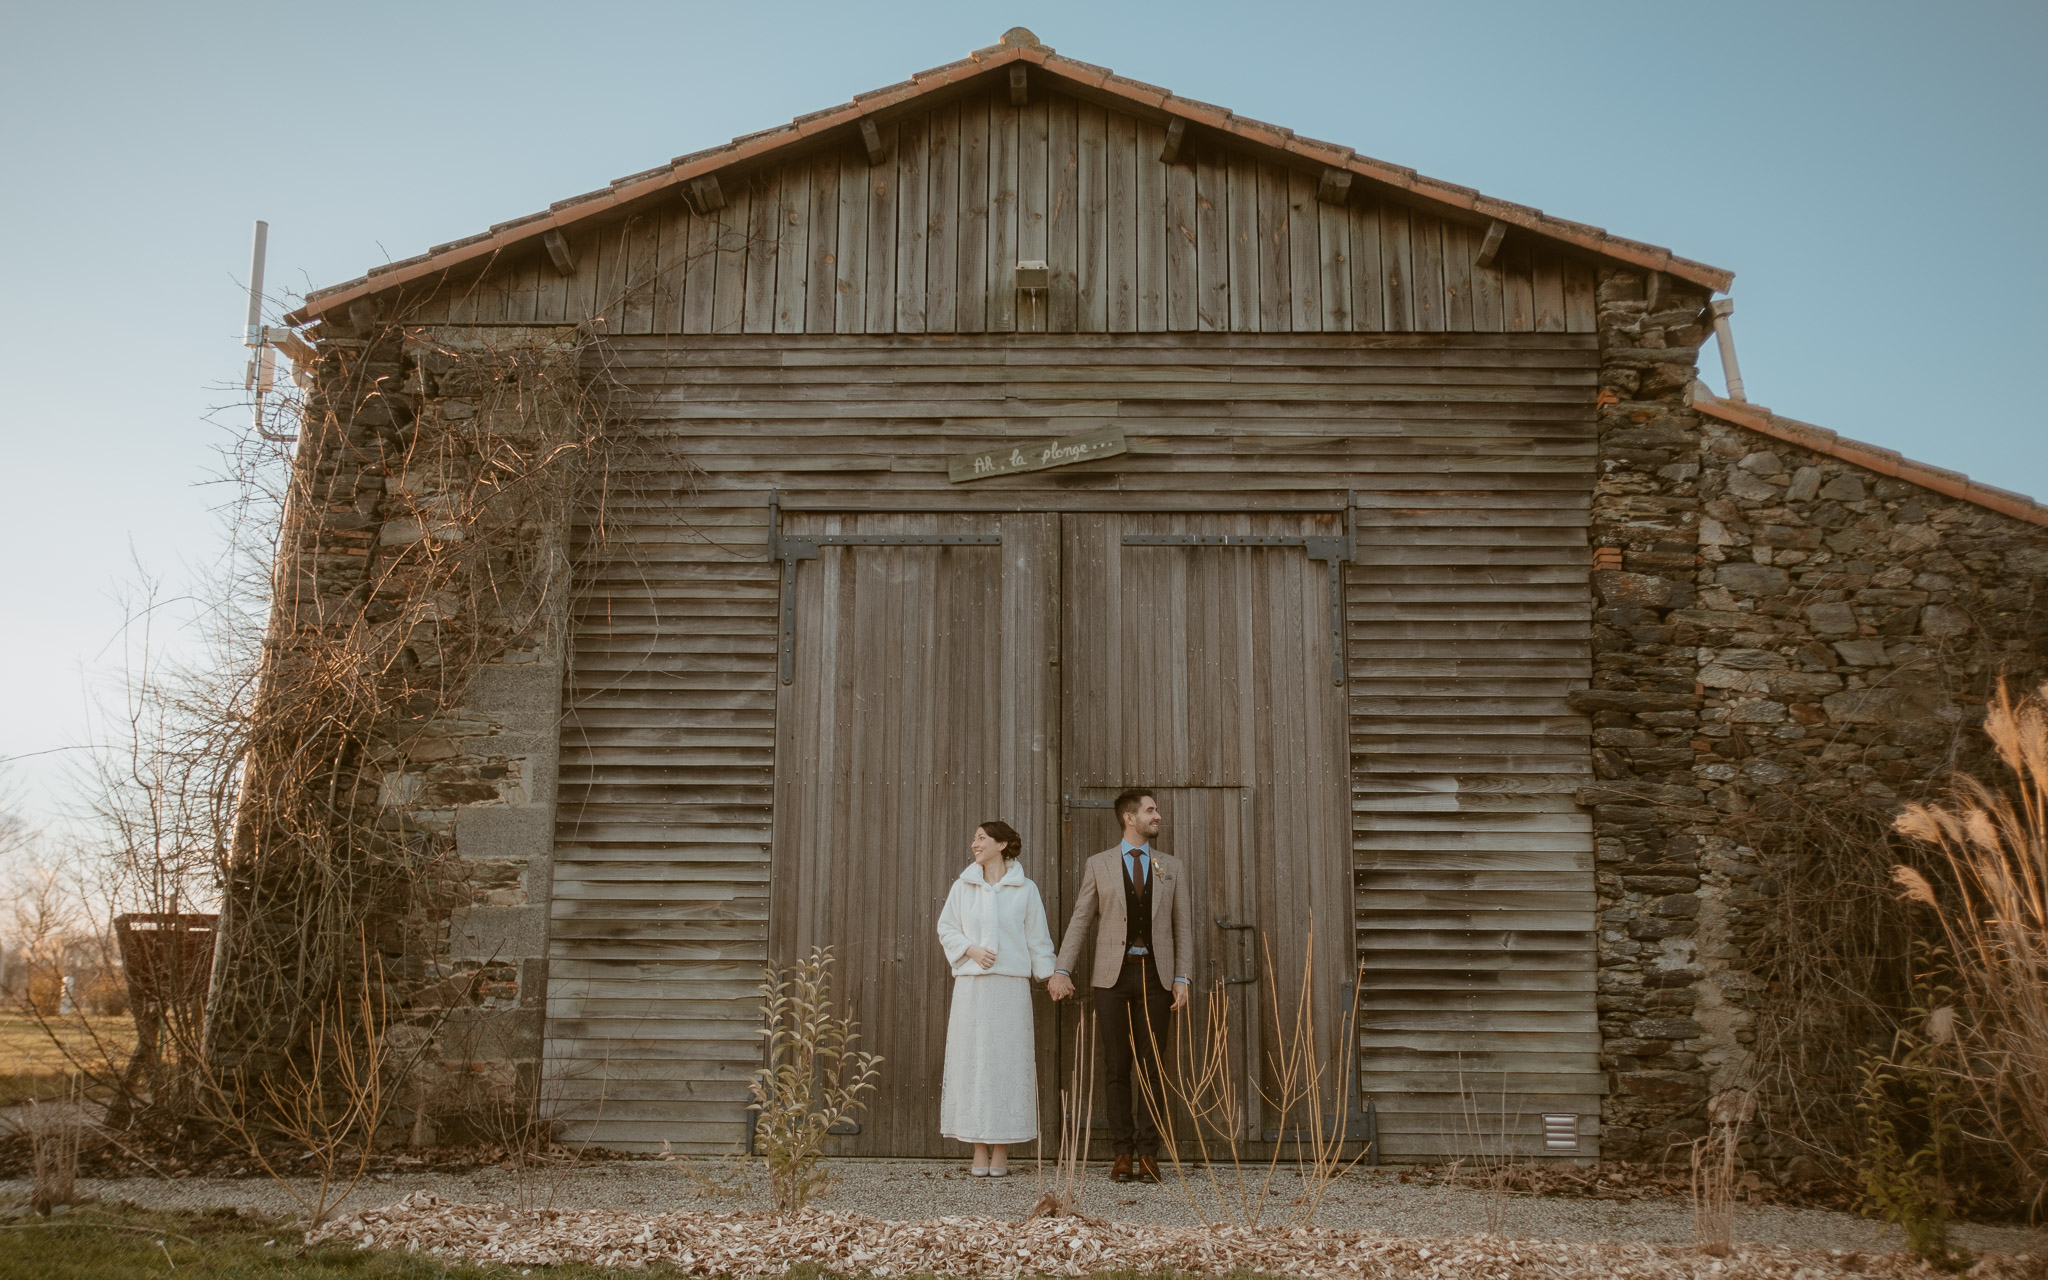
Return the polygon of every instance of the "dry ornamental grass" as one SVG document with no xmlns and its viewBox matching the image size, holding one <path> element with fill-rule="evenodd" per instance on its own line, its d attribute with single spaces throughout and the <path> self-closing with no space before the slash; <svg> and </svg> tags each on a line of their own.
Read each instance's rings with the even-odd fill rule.
<svg viewBox="0 0 2048 1280">
<path fill-rule="evenodd" d="M 1356 1277 L 1455 1277 L 1459 1280 L 1636 1280 L 1813 1280 L 1851 1274 L 1879 1280 L 1942 1276 L 1912 1254 L 1861 1255 L 1740 1243 L 1720 1258 L 1686 1247 L 1481 1238 L 1425 1239 L 1313 1227 L 1179 1227 L 1067 1217 L 1040 1218 L 1020 1223 L 981 1217 L 949 1217 L 920 1222 L 885 1221 L 812 1209 L 788 1216 L 744 1212 L 643 1214 L 609 1210 L 553 1211 L 451 1203 L 422 1190 L 388 1206 L 342 1217 L 307 1238 L 516 1266 L 582 1263 L 631 1269 L 663 1262 L 693 1276 L 778 1277 L 799 1266 L 882 1278 L 922 1274 L 1002 1280 L 1029 1275 L 1080 1276 L 1113 1271 L 1221 1275 L 1237 1269 L 1314 1280 L 1352 1280 Z M 2005 1280 L 2048 1275 L 2043 1260 L 2024 1255 L 1986 1255 L 1968 1273 L 1979 1280 Z"/>
</svg>

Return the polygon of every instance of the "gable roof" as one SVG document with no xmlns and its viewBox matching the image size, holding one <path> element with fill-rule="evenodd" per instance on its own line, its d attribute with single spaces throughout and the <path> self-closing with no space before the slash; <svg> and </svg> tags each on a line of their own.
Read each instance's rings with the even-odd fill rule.
<svg viewBox="0 0 2048 1280">
<path fill-rule="evenodd" d="M 883 120 L 914 103 L 1020 64 L 1039 68 L 1074 92 L 1158 119 L 1179 119 L 1247 149 L 1352 174 L 1393 195 L 1427 209 L 1495 221 L 1567 247 L 1640 268 L 1661 271 L 1712 290 L 1726 290 L 1734 273 L 1675 255 L 1668 249 L 1608 234 L 1604 229 L 1555 217 L 1360 154 L 1348 147 L 1312 139 L 1115 73 L 1108 69 L 1058 55 L 1024 28 L 1012 28 L 998 44 L 887 87 L 858 95 L 848 104 L 797 117 L 790 124 L 746 135 L 613 182 L 605 188 L 554 203 L 548 210 L 495 225 L 485 232 L 437 246 L 422 254 L 378 267 L 357 279 L 313 291 L 287 321 L 300 325 L 351 301 L 497 254 L 654 196 L 679 191 L 691 180 L 832 135 L 849 136 L 866 120 Z"/>
<path fill-rule="evenodd" d="M 2039 525 L 2048 525 L 2048 507 L 2025 495 L 1982 484 L 1961 473 L 1908 459 L 1894 450 L 1846 438 L 1833 431 L 1776 414 L 1762 406 L 1716 397 L 1696 383 L 1691 397 L 1694 408 L 1718 420 L 1863 467 L 1878 474 L 1898 478 L 1943 495 L 1967 501 L 1991 511 Z"/>
</svg>

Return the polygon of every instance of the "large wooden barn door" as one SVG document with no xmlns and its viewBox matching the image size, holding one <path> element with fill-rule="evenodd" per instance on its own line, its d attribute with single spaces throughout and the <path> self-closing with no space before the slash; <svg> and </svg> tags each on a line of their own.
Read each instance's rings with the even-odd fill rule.
<svg viewBox="0 0 2048 1280">
<path fill-rule="evenodd" d="M 840 995 L 862 1024 L 863 1047 L 883 1054 L 880 1092 L 840 1152 L 892 1156 L 957 1155 L 962 1148 L 938 1135 L 937 1110 L 951 979 L 934 926 L 951 882 L 970 860 L 969 841 L 978 822 L 999 818 L 1016 826 L 1026 842 L 1026 870 L 1040 886 L 1051 918 L 1063 920 L 1059 877 L 1044 870 L 1054 865 L 1058 790 L 1044 729 L 1055 721 L 1057 516 L 790 515 L 783 520 L 776 548 L 784 565 L 770 953 L 784 963 L 818 945 L 835 949 Z M 1049 1086 L 1055 1069 L 1052 1018 L 1041 1016 L 1041 1076 Z"/>
<path fill-rule="evenodd" d="M 1118 839 L 1107 799 L 1127 785 L 1154 788 L 1166 819 L 1159 847 L 1183 858 L 1195 892 L 1195 1015 L 1182 1026 L 1204 1025 L 1203 1002 L 1226 990 L 1232 1002 L 1232 1051 L 1248 1095 L 1244 1137 L 1269 1138 L 1278 1118 L 1259 1112 L 1250 1074 L 1276 1049 L 1264 975 L 1269 949 L 1284 1023 L 1292 1018 L 1312 929 L 1315 949 L 1311 986 L 1319 1055 L 1328 1060 L 1349 1005 L 1354 974 L 1348 768 L 1341 675 L 1341 637 L 1333 632 L 1332 564 L 1347 543 L 1341 515 L 1068 515 L 1064 542 L 1063 732 L 1069 843 L 1063 868 L 1069 901 L 1081 863 Z"/>
</svg>

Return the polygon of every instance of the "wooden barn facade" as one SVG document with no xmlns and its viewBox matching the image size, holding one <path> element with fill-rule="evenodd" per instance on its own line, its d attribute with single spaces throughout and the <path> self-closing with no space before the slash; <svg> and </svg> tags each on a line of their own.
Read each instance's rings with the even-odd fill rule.
<svg viewBox="0 0 2048 1280">
<path fill-rule="evenodd" d="M 1353 1116 L 1370 1104 L 1389 1160 L 1469 1148 L 1475 1110 L 1529 1155 L 1597 1159 L 1616 1070 L 1603 1053 L 1596 826 L 1609 789 L 1672 784 L 1652 768 L 1595 774 L 1599 716 L 1700 714 L 1695 680 L 1595 696 L 1595 614 L 1668 562 L 1695 572 L 1698 520 L 1648 435 L 1684 418 L 1708 299 L 1729 273 L 1444 184 L 1060 57 L 1021 30 L 967 60 L 316 294 L 295 318 L 333 341 L 390 320 L 425 331 L 577 331 L 588 376 L 607 383 L 620 451 L 601 531 L 584 526 L 563 643 L 536 667 L 521 795 L 455 819 L 455 839 L 521 859 L 518 896 L 466 914 L 476 955 L 522 960 L 520 1006 L 549 1107 L 574 1135 L 611 1147 L 724 1151 L 745 1140 L 745 1077 L 760 1061 L 755 991 L 762 965 L 828 943 L 885 1085 L 846 1153 L 940 1156 L 936 1101 L 950 980 L 932 926 L 977 821 L 1012 821 L 1058 931 L 1083 859 L 1115 840 L 1108 798 L 1128 785 L 1153 787 L 1197 889 L 1197 999 L 1230 993 L 1235 1056 L 1251 1079 L 1275 1025 L 1266 975 L 1289 1002 L 1313 936 L 1312 1002 L 1327 1045 L 1358 1003 Z M 1040 999 L 1040 1078 L 1050 1126 L 1074 1015 Z M 1254 1104 L 1244 1136 L 1272 1136 Z"/>
</svg>

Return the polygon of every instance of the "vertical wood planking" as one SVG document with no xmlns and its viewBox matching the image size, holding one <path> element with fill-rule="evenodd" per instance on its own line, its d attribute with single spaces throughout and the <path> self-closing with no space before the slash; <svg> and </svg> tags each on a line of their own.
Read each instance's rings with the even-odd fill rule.
<svg viewBox="0 0 2048 1280">
<path fill-rule="evenodd" d="M 870 191 L 872 172 L 858 146 L 841 149 L 839 157 L 840 178 L 837 241 L 835 320 L 834 331 L 841 334 L 860 334 L 866 332 Z"/>
<path fill-rule="evenodd" d="M 1076 328 L 1083 332 L 1102 332 L 1107 329 L 1108 261 L 1107 123 L 1105 110 L 1098 104 L 1083 102 L 1077 110 L 1077 169 L 1076 192 L 1078 217 L 1077 290 Z"/>
<path fill-rule="evenodd" d="M 1388 332 L 1411 332 L 1417 328 L 1416 311 L 1413 298 L 1410 209 L 1404 205 L 1384 201 L 1380 206 L 1381 250 L 1385 327 Z"/>
<path fill-rule="evenodd" d="M 437 281 L 406 313 L 422 324 L 572 323 L 597 314 L 615 335 L 731 333 L 1040 332 L 1595 332 L 1597 269 L 1517 234 L 1488 269 L 1475 264 L 1481 229 L 1364 194 L 1342 206 L 1321 203 L 1315 170 L 1270 163 L 1197 139 L 1172 166 L 1155 159 L 1165 137 L 1162 125 L 1052 92 L 1020 110 L 1004 94 L 971 96 L 881 128 L 886 163 L 869 168 L 864 149 L 849 144 L 793 154 L 779 166 L 725 178 L 727 207 L 701 218 L 678 203 L 624 215 L 569 236 L 575 271 L 559 277 L 536 242 L 499 251 L 469 277 Z M 1052 286 L 1027 306 L 1014 285 L 1018 261 L 1047 260 Z"/>
<path fill-rule="evenodd" d="M 957 220 L 958 258 L 955 281 L 957 328 L 960 333 L 980 333 L 989 328 L 989 279 L 995 263 L 991 253 L 990 199 L 991 189 L 991 148 L 989 100 L 985 97 L 971 97 L 960 103 L 960 161 L 958 177 Z"/>
<path fill-rule="evenodd" d="M 1376 202 L 1361 202 L 1351 208 L 1351 231 L 1352 329 L 1361 332 L 1385 331 L 1384 304 L 1384 277 L 1381 252 L 1380 205 Z"/>
<path fill-rule="evenodd" d="M 1506 327 L 1505 281 L 1502 263 L 1497 255 L 1493 263 L 1482 267 L 1475 261 L 1484 233 L 1474 229 L 1468 247 L 1473 260 L 1471 267 L 1474 330 L 1480 332 L 1504 332 Z"/>
<path fill-rule="evenodd" d="M 1313 332 L 1324 328 L 1323 270 L 1321 240 L 1321 205 L 1317 198 L 1318 178 L 1300 170 L 1288 170 L 1287 209 L 1290 315 L 1290 328 L 1297 332 Z"/>
<path fill-rule="evenodd" d="M 1233 332 L 1255 332 L 1259 329 L 1261 230 L 1258 212 L 1259 165 L 1252 159 L 1232 153 L 1227 157 L 1229 250 L 1227 303 L 1228 325 Z"/>
<path fill-rule="evenodd" d="M 1316 205 L 1321 299 L 1321 327 L 1324 332 L 1345 332 L 1352 328 L 1351 216 L 1345 206 Z"/>
<path fill-rule="evenodd" d="M 986 265 L 987 329 L 992 332 L 1013 332 L 1018 328 L 1015 266 L 1026 257 L 1020 240 L 1019 111 L 1001 94 L 992 96 L 989 105 L 989 162 L 988 175 L 989 257 Z"/>
<path fill-rule="evenodd" d="M 1472 267 L 1477 245 L 1471 240 L 1471 229 L 1462 223 L 1447 221 L 1442 224 L 1445 315 L 1445 328 L 1453 332 L 1469 332 L 1473 330 Z"/>
<path fill-rule="evenodd" d="M 1050 261 L 1052 177 L 1051 104 L 1042 96 L 1036 96 L 1018 113 L 1019 159 L 1017 179 L 1019 204 L 1018 249 L 1020 260 Z M 1018 297 L 1014 305 L 1021 309 L 1016 327 L 1021 331 L 1046 332 L 1051 312 L 1050 289 L 1030 299 Z"/>
<path fill-rule="evenodd" d="M 688 224 L 690 219 L 686 208 L 679 201 L 658 215 L 656 278 L 653 294 L 652 332 L 679 333 L 683 332 L 682 316 L 686 278 Z M 544 266 L 548 275 L 553 270 Z"/>
<path fill-rule="evenodd" d="M 1545 253 L 1536 257 L 1532 265 L 1532 281 L 1536 331 L 1550 333 L 1565 332 L 1565 297 L 1562 260 L 1553 254 Z"/>
<path fill-rule="evenodd" d="M 914 115 L 903 118 L 898 124 L 896 159 L 896 192 L 897 210 L 895 248 L 896 332 L 919 333 L 926 331 L 929 191 L 927 182 L 929 117 Z"/>
<path fill-rule="evenodd" d="M 626 293 L 621 318 L 624 333 L 644 334 L 653 330 L 659 231 L 657 218 L 651 214 L 638 214 L 627 221 L 627 264 L 625 282 Z"/>
<path fill-rule="evenodd" d="M 1159 174 L 1164 190 L 1164 255 L 1165 329 L 1177 332 L 1193 331 L 1198 327 L 1197 304 L 1199 289 L 1197 242 L 1198 211 L 1194 166 L 1185 158 L 1170 166 L 1157 160 L 1164 143 L 1164 129 L 1146 123 L 1141 128 L 1139 161 L 1142 173 L 1148 168 Z"/>
<path fill-rule="evenodd" d="M 949 103 L 931 112 L 927 145 L 926 250 L 925 286 L 926 296 L 925 327 L 933 333 L 958 332 L 958 297 L 960 243 L 958 233 L 959 193 L 961 184 L 960 107 Z"/>
<path fill-rule="evenodd" d="M 1157 169 L 1156 162 L 1144 167 L 1138 155 L 1138 122 L 1126 113 L 1110 112 L 1106 117 L 1105 153 L 1107 174 L 1105 269 L 1107 273 L 1107 331 L 1131 333 L 1140 330 L 1143 259 L 1142 243 L 1156 245 L 1161 220 L 1157 202 L 1146 204 L 1141 197 L 1141 168 Z M 1156 288 L 1153 293 L 1155 309 L 1162 300 Z"/>
<path fill-rule="evenodd" d="M 807 268 L 803 322 L 806 333 L 832 333 L 835 327 L 838 285 L 838 214 L 840 202 L 839 152 L 825 147 L 812 158 L 809 182 L 810 208 L 807 231 Z"/>
<path fill-rule="evenodd" d="M 617 333 L 622 329 L 628 267 L 630 256 L 630 221 L 624 220 L 607 226 L 599 233 L 595 290 L 593 301 L 593 317 L 602 321 L 609 332 Z M 480 287 L 473 297 L 479 319 L 492 296 Z"/>
<path fill-rule="evenodd" d="M 529 251 L 520 254 L 509 271 L 506 313 L 506 322 L 514 324 L 532 324 L 537 310 L 537 293 L 540 286 L 539 273 L 542 268 L 542 255 Z M 550 266 L 547 273 L 553 274 Z"/>
<path fill-rule="evenodd" d="M 885 158 L 881 164 L 863 170 L 867 192 L 865 276 L 865 316 L 864 333 L 894 333 L 897 313 L 896 293 L 898 232 L 897 221 L 899 129 L 894 123 L 879 128 Z"/>
<path fill-rule="evenodd" d="M 1442 258 L 1442 223 L 1439 219 L 1417 215 L 1411 218 L 1411 249 L 1414 273 L 1410 289 L 1415 305 L 1416 329 L 1425 332 L 1442 332 L 1446 329 L 1444 282 Z"/>
<path fill-rule="evenodd" d="M 686 262 L 683 284 L 683 332 L 687 334 L 707 334 L 712 331 L 717 275 L 717 240 L 721 229 L 713 217 L 690 214 L 684 238 Z"/>
<path fill-rule="evenodd" d="M 752 225 L 752 194 L 747 184 L 735 182 L 727 197 L 726 207 L 712 215 L 718 224 L 717 276 L 712 312 L 712 333 L 734 334 L 744 331 L 748 286 L 749 233 Z"/>
<path fill-rule="evenodd" d="M 747 222 L 747 258 L 743 326 L 745 333 L 771 333 L 776 329 L 777 270 L 781 247 L 781 230 L 784 224 L 781 169 L 777 167 L 764 170 L 748 183 L 751 205 Z"/>
<path fill-rule="evenodd" d="M 1046 212 L 1047 246 L 1050 280 L 1046 329 L 1050 332 L 1075 332 L 1079 321 L 1080 210 L 1078 206 L 1080 172 L 1078 102 L 1064 95 L 1053 95 L 1047 105 L 1048 127 L 1047 137 L 1048 181 Z"/>
<path fill-rule="evenodd" d="M 1530 256 L 1526 246 L 1511 240 L 1502 246 L 1496 261 L 1502 268 L 1504 280 L 1504 305 L 1505 329 L 1509 332 L 1531 332 L 1535 330 L 1535 305 Z"/>
<path fill-rule="evenodd" d="M 535 323 L 563 323 L 566 319 L 568 296 L 573 276 L 565 277 L 556 272 L 544 249 L 537 261 L 538 267 L 534 319 Z M 682 216 L 679 212 L 674 219 L 678 235 L 682 234 Z M 436 292 L 436 297 L 446 297 L 446 284 L 444 280 Z"/>
<path fill-rule="evenodd" d="M 781 333 L 799 333 L 804 331 L 808 290 L 808 273 L 810 265 L 809 239 L 812 204 L 810 185 L 813 167 L 809 159 L 794 159 L 782 166 L 780 204 L 776 225 L 779 238 L 775 286 L 774 331 Z"/>
<path fill-rule="evenodd" d="M 1198 280 L 1194 294 L 1198 330 L 1208 332 L 1225 331 L 1231 327 L 1230 316 L 1232 240 L 1229 222 L 1229 178 L 1225 154 L 1203 147 L 1194 164 L 1195 179 Z"/>
<path fill-rule="evenodd" d="M 1597 277 L 1594 268 L 1575 259 L 1567 259 L 1563 265 L 1565 331 L 1573 333 L 1597 333 L 1597 305 L 1596 301 Z"/>
<path fill-rule="evenodd" d="M 1259 331 L 1274 333 L 1293 331 L 1291 275 L 1290 194 L 1289 170 L 1262 162 L 1257 167 L 1258 277 L 1257 314 Z"/>
</svg>

